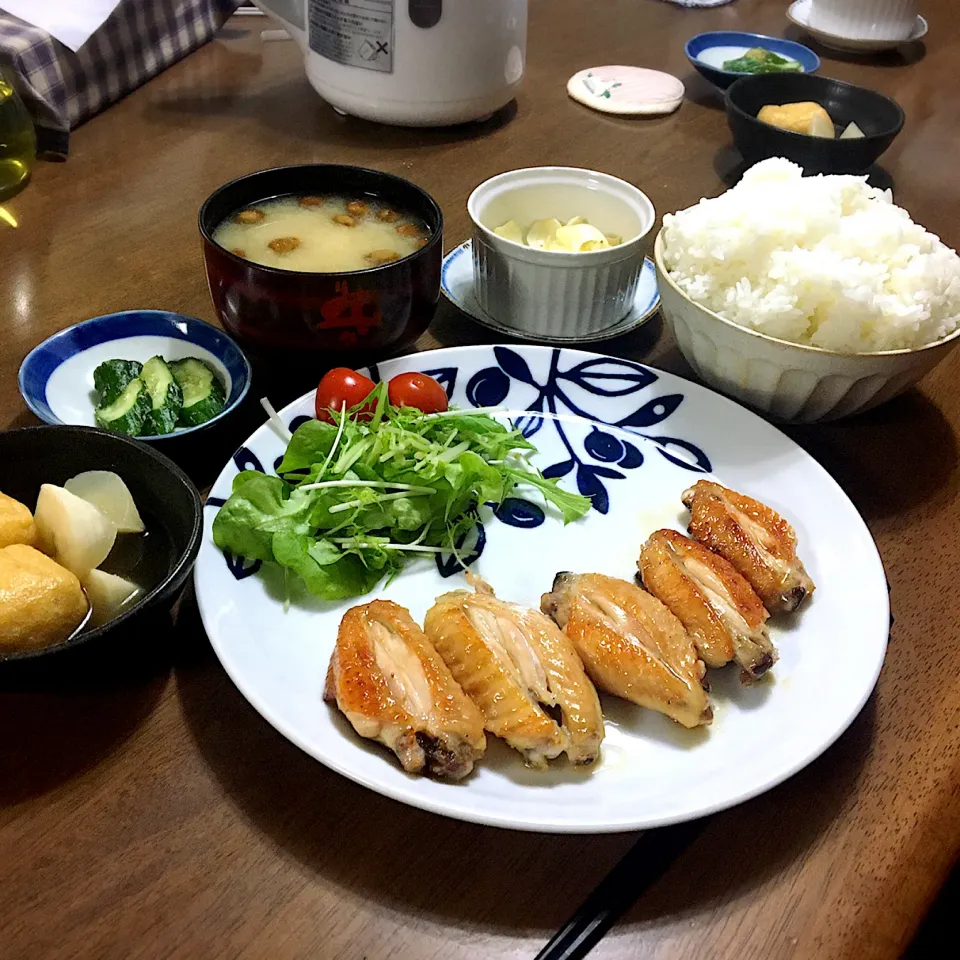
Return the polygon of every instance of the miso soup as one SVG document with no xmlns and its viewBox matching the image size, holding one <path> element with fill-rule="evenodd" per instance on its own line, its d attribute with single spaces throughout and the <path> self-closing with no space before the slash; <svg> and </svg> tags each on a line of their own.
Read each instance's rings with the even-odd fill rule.
<svg viewBox="0 0 960 960">
<path fill-rule="evenodd" d="M 212 232 L 215 242 L 239 256 L 259 264 L 293 271 L 310 272 L 340 272 L 367 269 L 395 261 L 411 254 L 426 244 L 431 231 L 423 221 L 374 197 L 288 196 L 269 199 L 237 210 Z"/>
</svg>

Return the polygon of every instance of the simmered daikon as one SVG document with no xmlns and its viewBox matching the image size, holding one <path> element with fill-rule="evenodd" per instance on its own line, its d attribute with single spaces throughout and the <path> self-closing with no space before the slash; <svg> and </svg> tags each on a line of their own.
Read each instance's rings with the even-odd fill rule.
<svg viewBox="0 0 960 960">
<path fill-rule="evenodd" d="M 96 507 L 115 525 L 118 533 L 143 533 L 145 528 L 130 491 L 120 476 L 111 471 L 89 471 L 77 475 L 66 482 L 64 486 L 66 490 Z"/>
<path fill-rule="evenodd" d="M 82 577 L 102 563 L 109 554 L 117 535 L 117 527 L 101 510 L 62 487 L 45 483 L 41 488 L 34 517 L 42 550 L 77 576 Z"/>
<path fill-rule="evenodd" d="M 134 583 L 122 577 L 96 569 L 91 571 L 83 578 L 82 583 L 92 608 L 91 626 L 96 627 L 113 619 L 128 608 L 141 592 L 140 588 Z"/>
</svg>

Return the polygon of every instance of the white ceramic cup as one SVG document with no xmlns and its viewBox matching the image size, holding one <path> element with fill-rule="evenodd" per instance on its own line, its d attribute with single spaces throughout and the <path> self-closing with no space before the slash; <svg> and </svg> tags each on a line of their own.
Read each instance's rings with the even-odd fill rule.
<svg viewBox="0 0 960 960">
<path fill-rule="evenodd" d="M 809 26 L 828 34 L 847 39 L 890 41 L 907 40 L 915 29 L 918 13 L 916 0 L 810 0 Z"/>
<path fill-rule="evenodd" d="M 613 176 L 579 168 L 539 167 L 509 171 L 480 184 L 468 198 L 468 212 L 473 224 L 472 248 L 476 297 L 481 308 L 494 319 L 518 332 L 567 338 L 600 331 L 615 324 L 628 313 L 634 301 L 638 279 L 656 219 L 653 203 L 638 188 Z M 512 219 L 525 228 L 538 219 L 555 218 L 563 222 L 579 215 L 604 233 L 622 236 L 623 243 L 606 249 L 580 253 L 534 249 L 498 236 L 493 230 Z"/>
</svg>

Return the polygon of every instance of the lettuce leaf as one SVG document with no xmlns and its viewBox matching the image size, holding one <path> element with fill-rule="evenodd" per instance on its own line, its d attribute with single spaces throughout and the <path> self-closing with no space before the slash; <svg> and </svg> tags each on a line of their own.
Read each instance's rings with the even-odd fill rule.
<svg viewBox="0 0 960 960">
<path fill-rule="evenodd" d="M 234 478 L 232 495 L 218 512 L 213 524 L 213 538 L 218 547 L 236 556 L 265 561 L 273 560 L 272 543 L 273 534 L 279 528 L 301 529 L 306 534 L 308 527 L 309 504 L 302 496 L 293 502 L 288 498 L 289 488 L 279 477 L 265 475 L 257 471 L 243 471 Z"/>
<path fill-rule="evenodd" d="M 334 425 L 314 420 L 310 420 L 300 426 L 294 434 L 285 453 L 283 460 L 277 469 L 278 474 L 282 475 L 295 471 L 308 469 L 315 464 L 320 464 L 325 460 L 336 437 L 337 429 Z"/>
<path fill-rule="evenodd" d="M 338 600 L 361 595 L 370 591 L 382 579 L 390 560 L 379 565 L 367 565 L 358 555 L 345 553 L 326 540 L 317 540 L 306 535 L 284 530 L 273 535 L 273 552 L 275 560 L 301 577 L 312 594 L 324 600 Z"/>
</svg>

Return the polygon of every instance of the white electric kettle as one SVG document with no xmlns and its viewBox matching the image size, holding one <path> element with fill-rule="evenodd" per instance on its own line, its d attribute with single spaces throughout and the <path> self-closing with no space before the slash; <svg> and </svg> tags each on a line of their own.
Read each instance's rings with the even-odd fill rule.
<svg viewBox="0 0 960 960">
<path fill-rule="evenodd" d="M 339 112 L 389 124 L 409 126 L 436 126 L 479 120 L 489 116 L 512 99 L 524 73 L 526 50 L 527 0 L 253 0 L 265 11 L 281 21 L 302 49 L 307 75 L 315 90 Z"/>
</svg>

